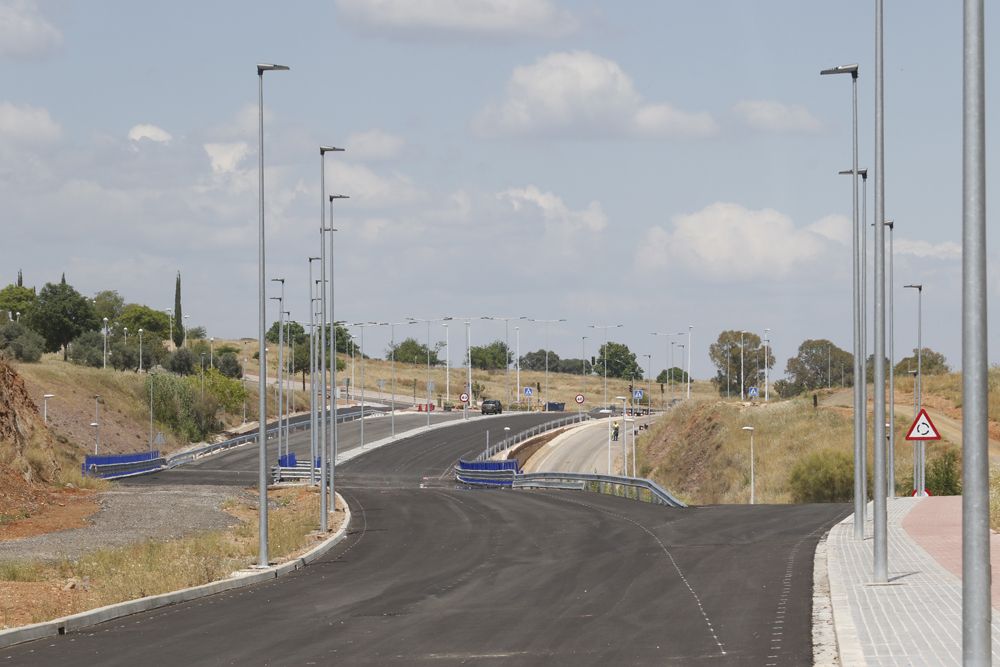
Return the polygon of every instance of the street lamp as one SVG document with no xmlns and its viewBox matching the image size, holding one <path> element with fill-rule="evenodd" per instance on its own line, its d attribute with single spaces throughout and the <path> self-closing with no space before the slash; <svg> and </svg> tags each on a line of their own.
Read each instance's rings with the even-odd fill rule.
<svg viewBox="0 0 1000 667">
<path fill-rule="evenodd" d="M 268 550 L 267 481 L 266 432 L 266 360 L 265 337 L 266 307 L 265 282 L 265 224 L 264 201 L 264 156 L 263 133 L 264 112 L 263 107 L 263 72 L 269 71 L 289 70 L 287 66 L 275 64 L 257 64 L 257 71 L 259 82 L 259 126 L 258 138 L 259 142 L 258 159 L 259 182 L 258 269 L 258 333 L 259 355 L 259 412 L 258 435 L 259 550 L 257 567 L 264 568 L 269 566 Z"/>
<path fill-rule="evenodd" d="M 744 341 L 745 332 L 741 331 L 740 348 L 740 400 L 744 402 L 745 398 L 744 388 L 745 386 L 744 367 L 744 355 L 745 339 Z"/>
<path fill-rule="evenodd" d="M 622 475 L 628 477 L 628 459 L 627 436 L 627 410 L 626 406 L 628 397 L 624 396 L 618 396 L 614 399 L 622 401 L 623 410 L 622 415 L 622 425 L 620 430 L 622 438 L 623 466 L 623 470 Z"/>
<path fill-rule="evenodd" d="M 648 373 L 647 382 L 647 411 L 650 412 L 651 404 L 651 399 L 652 391 L 651 393 L 652 377 L 652 354 L 650 353 L 639 355 L 647 357 L 647 375 Z"/>
<path fill-rule="evenodd" d="M 191 315 L 183 315 L 182 322 L 178 323 L 182 329 L 182 347 L 186 346 L 187 338 L 186 340 L 187 332 L 190 326 L 185 322 L 190 319 Z"/>
<path fill-rule="evenodd" d="M 751 505 L 755 504 L 755 492 L 754 469 L 754 446 L 753 444 L 754 426 L 745 426 L 741 429 L 749 432 L 750 438 L 750 503 Z"/>
<path fill-rule="evenodd" d="M 331 324 L 331 334 L 329 344 L 331 364 L 330 378 L 332 410 L 331 414 L 332 428 L 332 442 L 329 454 L 330 468 L 329 479 L 331 508 L 335 511 L 335 481 L 336 459 L 338 451 L 338 430 L 337 415 L 338 411 L 337 396 L 337 370 L 336 357 L 337 335 L 335 313 L 335 286 L 334 235 L 337 230 L 334 226 L 333 205 L 335 200 L 349 199 L 349 196 L 341 194 L 328 195 L 329 213 L 329 254 L 330 258 L 329 275 L 329 302 L 330 306 L 329 317 Z M 340 152 L 333 148 L 333 152 Z M 364 415 L 362 410 L 362 421 Z"/>
<path fill-rule="evenodd" d="M 95 419 L 91 426 L 95 428 L 95 457 L 98 453 L 100 441 L 100 430 L 99 407 L 101 400 L 101 395 L 94 395 L 95 403 Z"/>
<path fill-rule="evenodd" d="M 914 385 L 915 399 L 915 419 L 922 404 L 922 284 L 907 284 L 904 288 L 916 289 L 918 294 L 917 358 L 917 368 Z M 914 448 L 914 490 L 918 496 L 926 496 L 924 473 L 925 453 L 923 441 L 916 441 Z"/>
<path fill-rule="evenodd" d="M 127 344 L 128 329 L 127 327 L 123 327 L 123 341 L 126 346 Z"/>
<path fill-rule="evenodd" d="M 608 328 L 621 328 L 624 324 L 606 325 L 602 325 L 590 324 L 589 328 L 604 330 L 605 336 L 603 349 L 604 373 L 604 405 L 608 406 L 607 366 Z M 609 456 L 609 475 L 610 473 L 610 454 Z M 609 434 L 610 432 L 610 420 L 609 422 Z"/>
<path fill-rule="evenodd" d="M 889 322 L 888 328 L 889 344 L 889 401 L 888 420 L 889 426 L 887 475 L 888 474 L 887 490 L 889 497 L 895 498 L 895 441 L 894 424 L 895 384 L 894 327 L 894 284 L 893 239 L 894 221 L 888 220 L 883 223 L 889 228 L 889 255 L 888 300 Z"/>
<path fill-rule="evenodd" d="M 214 368 L 214 336 L 210 338 L 210 368 Z"/>
<path fill-rule="evenodd" d="M 545 331 L 545 411 L 548 411 L 548 404 L 550 400 L 548 378 L 549 338 L 549 324 L 556 323 L 566 322 L 566 318 L 552 319 L 525 318 L 530 321 L 543 324 Z"/>
<path fill-rule="evenodd" d="M 273 278 L 271 282 L 277 282 L 281 284 L 281 295 L 278 297 L 270 297 L 271 300 L 276 300 L 279 306 L 278 333 L 279 340 L 278 345 L 277 385 L 278 389 L 277 393 L 278 409 L 277 424 L 278 446 L 278 455 L 281 456 L 282 446 L 282 417 L 284 410 L 283 392 L 284 386 L 284 353 L 284 288 L 285 278 Z"/>
<path fill-rule="evenodd" d="M 769 340 L 768 335 L 770 328 L 764 328 L 764 338 L 763 342 L 764 346 L 764 360 L 765 382 L 765 402 L 768 402 L 769 398 L 769 381 L 768 368 L 769 364 L 768 351 Z"/>
<path fill-rule="evenodd" d="M 44 424 L 48 425 L 47 413 L 47 409 L 48 399 L 55 397 L 55 395 L 47 393 L 43 395 L 43 414 Z"/>
<path fill-rule="evenodd" d="M 310 401 L 310 484 L 316 484 L 316 462 L 319 444 L 318 431 L 319 420 L 316 372 L 317 368 L 316 339 L 316 310 L 315 305 L 318 299 L 315 295 L 315 286 L 313 274 L 313 261 L 319 261 L 320 257 L 309 256 L 308 261 L 309 317 Z M 322 528 L 322 517 L 327 515 L 321 499 L 321 517 L 320 522 Z M 325 500 L 326 494 L 326 485 L 321 487 L 321 494 Z M 321 209 L 324 209 L 324 202 L 321 198 Z M 324 397 L 324 412 L 325 410 L 325 395 Z"/>
<path fill-rule="evenodd" d="M 108 349 L 108 318 L 104 316 L 103 321 L 103 367 L 105 370 L 107 365 Z"/>
<path fill-rule="evenodd" d="M 858 209 L 858 190 L 856 176 L 852 181 L 852 226 L 853 300 L 854 402 L 854 537 L 858 540 L 864 540 L 864 521 L 866 493 L 866 482 L 864 469 L 866 436 L 864 424 L 866 409 L 863 399 L 863 387 L 865 383 L 865 372 L 862 346 L 862 319 L 863 315 L 861 300 L 863 296 L 860 277 L 861 266 Z M 852 78 L 852 173 L 858 175 L 858 140 L 857 95 L 858 64 L 850 64 L 822 70 L 820 75 L 850 74 Z"/>
<path fill-rule="evenodd" d="M 144 331 L 142 327 L 138 329 L 139 341 L 139 364 L 138 369 L 140 373 L 143 371 L 143 354 L 142 356 L 143 348 L 143 335 Z"/>
</svg>

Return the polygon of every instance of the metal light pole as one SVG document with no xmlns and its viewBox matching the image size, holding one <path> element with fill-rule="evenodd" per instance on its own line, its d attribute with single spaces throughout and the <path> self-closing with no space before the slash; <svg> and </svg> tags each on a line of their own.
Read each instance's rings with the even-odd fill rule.
<svg viewBox="0 0 1000 667">
<path fill-rule="evenodd" d="M 95 456 L 98 455 L 100 440 L 100 431 L 99 408 L 101 399 L 101 395 L 94 395 L 95 403 L 95 421 L 91 424 L 95 429 Z"/>
<path fill-rule="evenodd" d="M 154 389 L 153 385 L 155 374 L 150 373 L 148 377 L 150 393 L 149 431 L 149 450 L 152 451 L 153 443 L 153 399 Z"/>
<path fill-rule="evenodd" d="M 519 342 L 519 333 L 520 327 L 515 325 L 516 346 L 515 359 L 516 365 L 516 390 L 517 402 L 521 403 L 521 392 L 522 390 L 520 380 L 520 365 Z"/>
<path fill-rule="evenodd" d="M 263 93 L 263 73 L 267 71 L 288 70 L 287 66 L 272 64 L 257 64 L 257 71 L 259 82 L 259 145 L 258 156 L 259 178 L 259 218 L 258 305 L 259 309 L 258 326 L 259 361 L 260 365 L 259 376 L 258 472 L 259 512 L 259 532 L 258 567 L 264 568 L 269 565 L 268 548 L 266 426 L 266 360 L 265 337 L 266 307 L 265 282 L 265 231 L 264 198 Z"/>
<path fill-rule="evenodd" d="M 430 324 L 433 322 L 442 322 L 447 320 L 444 318 L 438 318 L 426 319 L 410 317 L 406 317 L 408 324 L 426 323 L 426 379 L 425 383 L 426 395 L 427 426 L 430 426 L 430 407 L 432 402 L 431 395 L 431 374 L 430 351 Z"/>
<path fill-rule="evenodd" d="M 328 277 L 330 334 L 329 341 L 331 414 L 330 421 L 331 441 L 328 446 L 325 442 L 324 447 L 329 447 L 327 459 L 329 463 L 329 511 L 336 511 L 336 490 L 335 478 L 338 449 L 338 437 L 337 366 L 337 323 L 335 311 L 335 249 L 334 240 L 337 230 L 334 226 L 333 204 L 335 200 L 348 199 L 347 195 L 333 194 L 328 196 L 329 212 L 329 227 L 325 229 L 329 235 L 329 270 Z M 324 147 L 324 152 L 341 152 L 345 150 L 334 147 Z M 362 436 L 364 413 L 362 408 L 361 421 Z M 324 270 L 324 280 L 328 276 Z"/>
<path fill-rule="evenodd" d="M 740 400 L 745 401 L 745 394 L 744 389 L 745 385 L 744 368 L 744 353 L 745 341 L 744 336 L 745 332 L 741 331 L 740 360 Z"/>
<path fill-rule="evenodd" d="M 546 348 L 545 353 L 545 411 L 548 411 L 548 404 L 550 400 L 548 377 L 549 339 L 549 324 L 556 323 L 566 322 L 566 318 L 552 319 L 548 319 L 526 318 L 532 322 L 544 324 L 545 334 L 545 344 Z"/>
<path fill-rule="evenodd" d="M 603 330 L 605 334 L 603 350 L 602 354 L 604 363 L 604 406 L 608 407 L 607 363 L 608 333 L 608 329 L 615 328 L 621 328 L 624 324 L 606 325 L 602 325 L 590 324 L 588 328 Z M 610 442 L 610 418 L 609 420 L 609 444 Z M 609 455 L 609 475 L 610 473 L 610 457 Z M 609 450 L 610 452 L 610 443 Z"/>
<path fill-rule="evenodd" d="M 186 338 L 188 327 L 185 322 L 186 320 L 190 319 L 190 315 L 182 315 L 182 321 L 177 324 L 182 328 L 182 347 L 186 347 Z"/>
<path fill-rule="evenodd" d="M 378 325 L 378 322 L 359 322 L 351 324 L 361 329 L 361 343 L 360 347 L 361 359 L 361 389 L 360 393 L 361 399 L 360 436 L 361 449 L 365 448 L 364 447 L 365 395 L 365 365 L 364 342 L 364 334 L 367 326 Z"/>
<path fill-rule="evenodd" d="M 318 409 L 316 372 L 317 370 L 315 305 L 318 299 L 315 295 L 315 286 L 313 274 L 313 261 L 319 261 L 319 257 L 309 256 L 308 261 L 309 315 L 310 381 L 310 484 L 316 484 L 316 462 L 318 451 L 319 438 L 318 429 Z M 325 496 L 325 487 L 322 487 L 322 492 Z M 321 512 L 325 517 L 325 513 L 321 508 Z"/>
<path fill-rule="evenodd" d="M 769 342 L 768 334 L 771 329 L 766 327 L 764 330 L 764 355 L 765 387 L 765 402 L 768 402 L 769 398 L 769 376 L 768 372 L 769 362 L 768 352 Z"/>
<path fill-rule="evenodd" d="M 691 338 L 693 325 L 689 325 L 687 335 L 688 335 L 687 350 L 687 391 L 686 398 L 691 399 L 691 357 L 692 347 Z"/>
<path fill-rule="evenodd" d="M 895 384 L 894 327 L 894 285 L 893 238 L 894 222 L 890 220 L 884 223 L 889 229 L 889 262 L 888 287 L 888 302 L 889 322 L 888 327 L 889 349 L 889 393 L 888 426 L 889 430 L 888 437 L 887 472 L 888 476 L 887 485 L 888 498 L 895 498 L 895 415 L 894 410 Z"/>
<path fill-rule="evenodd" d="M 751 505 L 755 504 L 755 484 L 754 473 L 755 469 L 753 437 L 754 437 L 754 426 L 745 426 L 741 429 L 749 432 L 750 438 L 750 503 Z"/>
<path fill-rule="evenodd" d="M 143 367 L 142 353 L 143 349 L 143 328 L 138 328 L 139 342 L 139 364 L 138 369 L 141 374 Z"/>
<path fill-rule="evenodd" d="M 281 283 L 281 297 L 270 297 L 278 302 L 279 310 L 279 320 L 278 363 L 276 377 L 278 385 L 278 416 L 277 420 L 278 452 L 279 457 L 281 456 L 282 446 L 282 415 L 284 410 L 283 393 L 283 369 L 284 327 L 284 278 L 276 278 L 271 281 Z"/>
<path fill-rule="evenodd" d="M 681 343 L 675 343 L 675 347 L 680 349 L 680 353 L 683 360 L 685 352 L 686 345 Z M 729 396 L 729 390 L 727 386 L 727 399 Z M 677 383 L 675 381 L 674 386 L 675 391 L 676 389 Z M 690 374 L 688 372 L 688 379 L 690 378 Z M 728 357 L 727 359 L 727 365 L 728 363 Z M 728 375 L 728 369 L 727 372 Z"/>
<path fill-rule="evenodd" d="M 628 398 L 624 396 L 617 396 L 615 400 L 621 400 L 623 405 L 622 424 L 620 431 L 622 438 L 623 468 L 622 475 L 628 477 L 628 469 L 627 426 L 627 410 L 626 405 Z"/>
<path fill-rule="evenodd" d="M 987 305 L 985 139 L 984 28 L 984 0 L 964 0 L 963 81 L 963 348 L 963 502 L 962 605 L 963 660 L 965 665 L 989 665 L 991 661 L 991 581 L 989 507 Z"/>
<path fill-rule="evenodd" d="M 445 347 L 446 355 L 446 403 L 450 404 L 450 347 L 449 326 L 448 322 L 443 322 L 442 325 L 445 330 L 446 336 L 446 343 Z"/>
<path fill-rule="evenodd" d="M 106 369 L 107 365 L 108 349 L 108 318 L 104 316 L 103 321 L 103 364 L 102 368 Z"/>
<path fill-rule="evenodd" d="M 56 395 L 47 393 L 43 395 L 43 416 L 44 424 L 48 425 L 47 413 L 47 409 L 48 399 L 55 397 Z"/>
<path fill-rule="evenodd" d="M 123 327 L 123 341 L 126 346 L 127 344 L 128 329 L 127 327 Z"/>
<path fill-rule="evenodd" d="M 860 243 L 858 209 L 858 192 L 856 176 L 852 181 L 852 231 L 853 301 L 854 399 L 854 538 L 860 540 L 864 540 L 864 518 L 866 501 L 866 481 L 863 467 L 865 463 L 865 445 L 866 437 L 864 423 L 866 406 L 863 402 L 863 389 L 865 382 L 865 368 L 861 344 L 863 334 L 862 327 L 860 263 Z M 850 64 L 822 70 L 820 75 L 850 74 L 852 78 L 852 173 L 858 175 L 858 141 L 857 94 L 858 64 Z"/>
<path fill-rule="evenodd" d="M 903 287 L 916 289 L 918 294 L 917 345 L 917 369 L 914 381 L 915 409 L 914 419 L 922 406 L 922 284 L 908 284 Z M 914 486 L 915 496 L 926 496 L 924 473 L 925 456 L 924 443 L 918 440 L 914 447 Z"/>
</svg>

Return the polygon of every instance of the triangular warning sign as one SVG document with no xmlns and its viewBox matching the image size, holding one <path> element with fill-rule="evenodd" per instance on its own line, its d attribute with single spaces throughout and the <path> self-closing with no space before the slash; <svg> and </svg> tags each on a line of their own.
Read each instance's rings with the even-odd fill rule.
<svg viewBox="0 0 1000 667">
<path fill-rule="evenodd" d="M 906 440 L 917 441 L 940 440 L 941 436 L 934 425 L 925 409 L 921 409 L 911 426 L 906 436 Z"/>
</svg>

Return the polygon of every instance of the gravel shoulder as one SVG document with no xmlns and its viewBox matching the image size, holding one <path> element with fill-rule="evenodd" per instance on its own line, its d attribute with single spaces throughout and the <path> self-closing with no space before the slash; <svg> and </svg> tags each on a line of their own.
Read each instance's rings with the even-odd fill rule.
<svg viewBox="0 0 1000 667">
<path fill-rule="evenodd" d="M 225 503 L 247 492 L 231 486 L 191 486 L 178 487 L 164 486 L 121 487 L 99 494 L 98 501 L 100 509 L 88 519 L 86 526 L 18 539 L 0 541 L 0 561 L 10 561 L 75 559 L 85 553 L 102 548 L 117 547 L 149 539 L 172 539 L 210 530 L 220 530 L 239 523 L 238 519 L 223 510 Z"/>
</svg>

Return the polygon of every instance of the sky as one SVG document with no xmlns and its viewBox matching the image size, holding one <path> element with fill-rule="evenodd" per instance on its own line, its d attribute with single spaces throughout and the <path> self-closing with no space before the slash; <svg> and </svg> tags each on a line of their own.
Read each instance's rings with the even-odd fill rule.
<svg viewBox="0 0 1000 667">
<path fill-rule="evenodd" d="M 640 355 L 651 354 L 654 374 L 668 365 L 669 338 L 649 335 L 691 331 L 693 376 L 713 375 L 707 347 L 723 330 L 770 331 L 778 378 L 803 339 L 826 338 L 851 351 L 851 178 L 836 173 L 851 166 L 851 85 L 849 76 L 819 76 L 827 66 L 859 63 L 860 167 L 874 168 L 874 2 L 806 3 L 795 0 L 621 3 L 562 0 L 334 0 L 277 4 L 233 1 L 160 3 L 0 0 L 0 195 L 3 201 L 0 284 L 13 281 L 20 268 L 28 286 L 65 278 L 85 295 L 114 288 L 128 301 L 171 308 L 176 271 L 182 274 L 184 312 L 215 337 L 256 337 L 258 310 L 257 62 L 276 62 L 292 69 L 264 74 L 267 277 L 283 277 L 292 319 L 308 321 L 308 257 L 320 254 L 320 144 L 347 148 L 326 158 L 326 192 L 350 196 L 334 204 L 336 319 L 349 322 L 484 316 L 567 320 L 559 323 L 510 322 L 510 345 L 519 325 L 520 353 L 548 346 L 563 357 L 593 356 L 605 335 L 589 325 L 623 324 L 609 335 Z M 923 283 L 923 341 L 958 368 L 961 354 L 961 7 L 953 3 L 885 3 L 885 211 L 894 224 L 896 357 L 916 347 L 917 295 L 904 284 Z M 998 247 L 995 233 L 989 240 L 991 329 L 997 331 Z M 505 337 L 504 322 L 475 320 L 470 328 L 473 345 Z M 388 328 L 367 329 L 365 351 L 380 356 L 388 344 Z M 998 193 L 990 171 L 998 144 L 987 128 L 988 202 Z M 451 359 L 463 356 L 463 324 L 453 323 Z M 425 339 L 426 326 L 403 326 L 395 334 Z M 867 192 L 867 221 L 874 221 L 872 177 Z M 997 71 L 995 52 L 987 43 L 987 73 Z M 987 109 L 996 108 L 995 88 L 988 86 Z M 444 329 L 433 325 L 432 342 L 444 339 Z"/>
</svg>

